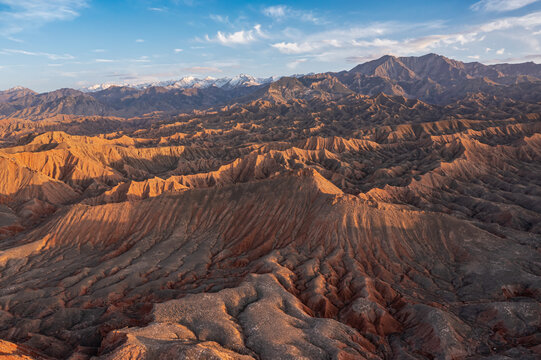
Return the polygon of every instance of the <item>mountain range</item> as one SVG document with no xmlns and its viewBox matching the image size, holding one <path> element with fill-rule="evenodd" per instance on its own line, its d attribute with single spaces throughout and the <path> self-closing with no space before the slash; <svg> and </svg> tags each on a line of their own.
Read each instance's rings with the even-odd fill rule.
<svg viewBox="0 0 541 360">
<path fill-rule="evenodd" d="M 86 87 L 80 90 L 86 92 L 94 92 L 104 90 L 113 87 L 129 87 L 139 89 L 144 89 L 152 87 L 163 87 L 171 89 L 200 88 L 205 88 L 213 86 L 226 89 L 244 86 L 257 86 L 269 83 L 275 80 L 277 80 L 276 77 L 262 78 L 256 78 L 250 75 L 244 74 L 240 74 L 240 75 L 233 77 L 214 78 L 210 76 L 202 79 L 191 76 L 187 76 L 177 80 L 160 81 L 156 82 L 131 84 L 116 84 L 114 83 L 98 84 Z"/>
<path fill-rule="evenodd" d="M 244 76 L 234 80 L 182 80 L 136 87 L 121 86 L 101 87 L 92 92 L 66 89 L 40 94 L 22 87 L 0 92 L 0 357 L 19 360 L 40 359 L 122 360 L 127 359 L 429 359 L 538 360 L 541 356 L 541 67 L 534 63 L 489 65 L 464 63 L 433 54 L 419 57 L 383 57 L 346 71 L 286 77 L 264 81 Z"/>
<path fill-rule="evenodd" d="M 327 98 L 356 94 L 373 96 L 382 93 L 420 100 L 431 104 L 446 105 L 477 93 L 508 98 L 519 101 L 538 102 L 541 96 L 541 65 L 533 63 L 485 65 L 477 62 L 465 63 L 434 54 L 418 57 L 401 57 L 387 56 L 359 65 L 348 71 L 281 78 L 286 79 L 277 84 L 278 78 L 257 79 L 247 75 L 240 75 L 234 78 L 210 79 L 198 79 L 191 77 L 158 83 L 140 85 L 136 87 L 104 85 L 91 86 L 86 92 L 72 89 L 63 89 L 39 95 L 28 89 L 16 88 L 0 92 L 0 116 L 4 118 L 40 120 L 58 115 L 107 116 L 132 117 L 157 112 L 170 114 L 246 102 L 265 96 L 273 101 L 286 101 L 301 96 Z M 277 87 L 282 87 L 281 96 L 275 97 Z"/>
</svg>

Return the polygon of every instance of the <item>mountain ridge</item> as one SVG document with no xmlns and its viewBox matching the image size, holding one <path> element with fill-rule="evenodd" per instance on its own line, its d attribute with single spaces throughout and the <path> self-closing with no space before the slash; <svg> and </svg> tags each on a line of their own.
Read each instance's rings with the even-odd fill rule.
<svg viewBox="0 0 541 360">
<path fill-rule="evenodd" d="M 256 86 L 268 83 L 276 80 L 277 76 L 273 76 L 266 78 L 258 78 L 245 74 L 240 74 L 233 77 L 228 77 L 216 78 L 212 77 L 198 78 L 194 76 L 186 76 L 176 80 L 170 80 L 141 83 L 132 84 L 128 83 L 111 83 L 97 84 L 82 88 L 79 90 L 86 92 L 94 92 L 104 90 L 106 90 L 111 87 L 125 87 L 143 90 L 152 87 L 163 87 L 173 89 L 198 88 L 205 88 L 213 86 L 221 88 L 232 88 L 240 86 Z"/>
<path fill-rule="evenodd" d="M 420 57 L 397 57 L 389 55 L 358 65 L 347 71 L 292 76 L 308 87 L 319 85 L 319 89 L 305 89 L 304 92 L 323 99 L 329 99 L 352 93 L 374 96 L 381 92 L 387 94 L 419 99 L 432 104 L 446 105 L 479 91 L 488 95 L 509 96 L 515 100 L 539 101 L 538 90 L 541 86 L 541 65 L 533 63 L 484 65 L 478 62 L 465 63 L 435 54 L 428 54 Z M 0 116 L 7 118 L 19 118 L 42 119 L 61 114 L 87 116 L 114 116 L 127 117 L 138 116 L 157 111 L 171 114 L 227 105 L 255 99 L 267 88 L 275 90 L 280 79 L 276 77 L 261 79 L 242 74 L 233 78 L 201 78 L 187 77 L 177 80 L 146 84 L 136 87 L 111 85 L 94 87 L 92 92 L 69 89 L 62 89 L 42 94 L 37 94 L 27 89 L 0 91 Z M 282 100 L 292 99 L 295 94 L 301 94 L 299 89 L 289 89 L 289 95 L 282 94 Z M 313 79 L 327 77 L 318 85 Z M 523 87 L 529 87 L 531 91 L 525 91 Z M 21 112 L 23 108 L 35 107 Z"/>
</svg>

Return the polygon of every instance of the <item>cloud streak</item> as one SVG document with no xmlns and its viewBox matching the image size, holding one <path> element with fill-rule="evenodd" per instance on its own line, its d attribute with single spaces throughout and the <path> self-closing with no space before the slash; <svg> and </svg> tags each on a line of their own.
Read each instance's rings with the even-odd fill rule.
<svg viewBox="0 0 541 360">
<path fill-rule="evenodd" d="M 88 6 L 87 0 L 0 0 L 0 4 L 8 9 L 0 11 L 0 19 L 2 19 L 0 27 L 0 33 L 7 37 L 21 32 L 28 28 L 32 28 L 39 27 L 47 23 L 58 21 L 70 20 L 79 16 L 82 9 Z"/>
<path fill-rule="evenodd" d="M 263 14 L 275 20 L 280 21 L 293 18 L 302 21 L 306 22 L 310 22 L 318 24 L 323 22 L 321 18 L 316 17 L 311 11 L 305 11 L 293 8 L 289 6 L 283 5 L 277 5 L 273 6 L 267 7 L 263 9 Z"/>
<path fill-rule="evenodd" d="M 504 12 L 519 9 L 526 6 L 539 1 L 540 0 L 482 0 L 469 7 L 473 10 L 477 11 L 500 12 Z"/>
<path fill-rule="evenodd" d="M 163 7 L 149 7 L 148 10 L 155 12 L 167 12 L 168 10 L 167 8 Z"/>
<path fill-rule="evenodd" d="M 257 24 L 251 30 L 242 30 L 235 32 L 231 33 L 227 33 L 220 31 L 217 32 L 216 36 L 212 38 L 207 35 L 205 37 L 206 40 L 210 42 L 215 42 L 225 46 L 245 45 L 266 37 L 261 29 L 261 25 Z"/>
<path fill-rule="evenodd" d="M 15 49 L 4 49 L 0 52 L 5 55 L 22 55 L 39 57 L 43 57 L 47 58 L 51 60 L 71 60 L 75 59 L 75 57 L 69 54 L 55 54 L 44 52 L 34 52 L 25 50 Z"/>
<path fill-rule="evenodd" d="M 412 55 L 450 48 L 463 51 L 466 44 L 481 43 L 489 34 L 506 31 L 505 36 L 517 36 L 509 29 L 518 29 L 523 33 L 532 33 L 536 28 L 541 27 L 541 12 L 534 12 L 523 16 L 500 18 L 473 26 L 460 32 L 451 32 L 446 33 L 422 35 L 410 38 L 403 38 L 401 34 L 412 33 L 423 24 L 376 23 L 363 27 L 337 29 L 311 34 L 293 34 L 291 41 L 278 41 L 269 45 L 283 54 L 308 56 L 321 61 L 334 61 L 344 59 L 351 59 L 355 61 L 385 54 Z M 536 38 L 527 37 L 518 41 L 530 41 L 534 50 L 535 48 Z M 476 52 L 470 56 L 477 56 Z M 503 54 L 501 49 L 499 55 Z"/>
<path fill-rule="evenodd" d="M 297 59 L 291 62 L 289 62 L 286 66 L 290 69 L 294 69 L 298 67 L 299 65 L 308 61 L 308 59 L 304 58 L 300 58 L 302 59 Z"/>
</svg>

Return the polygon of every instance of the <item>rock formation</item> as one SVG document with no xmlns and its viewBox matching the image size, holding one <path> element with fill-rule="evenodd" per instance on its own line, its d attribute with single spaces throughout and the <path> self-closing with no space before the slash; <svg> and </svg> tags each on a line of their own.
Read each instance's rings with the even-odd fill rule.
<svg viewBox="0 0 541 360">
<path fill-rule="evenodd" d="M 19 117 L 0 121 L 0 357 L 19 359 L 173 359 L 540 359 L 541 353 L 541 104 L 515 84 L 499 93 L 476 91 L 452 102 L 411 98 L 412 92 L 362 95 L 350 84 L 379 83 L 384 89 L 428 79 L 438 84 L 459 83 L 465 86 L 480 76 L 492 81 L 518 75 L 518 67 L 471 65 L 432 55 L 416 59 L 387 57 L 343 73 L 284 78 L 241 95 L 242 101 L 171 115 L 170 111 L 134 117 L 59 115 L 36 121 L 33 102 L 18 110 Z M 0 96 L 0 103 L 7 104 L 38 95 L 23 89 Z M 61 90 L 55 98 L 93 95 Z M 522 66 L 531 78 L 538 67 Z"/>
</svg>

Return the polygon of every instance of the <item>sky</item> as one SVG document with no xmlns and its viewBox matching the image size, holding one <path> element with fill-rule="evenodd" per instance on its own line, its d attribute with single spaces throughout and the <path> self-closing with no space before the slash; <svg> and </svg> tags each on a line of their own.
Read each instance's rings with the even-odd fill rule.
<svg viewBox="0 0 541 360">
<path fill-rule="evenodd" d="M 67 87 L 82 88 L 97 84 L 137 84 L 195 76 L 200 78 L 233 76 L 243 73 L 259 77 L 345 70 L 383 55 L 412 56 L 435 53 L 466 62 L 475 61 L 486 63 L 541 61 L 541 0 L 459 0 L 431 1 L 365 0 L 348 1 L 310 0 L 266 2 L 233 0 L 0 0 L 0 89 L 22 86 L 41 92 Z"/>
</svg>

